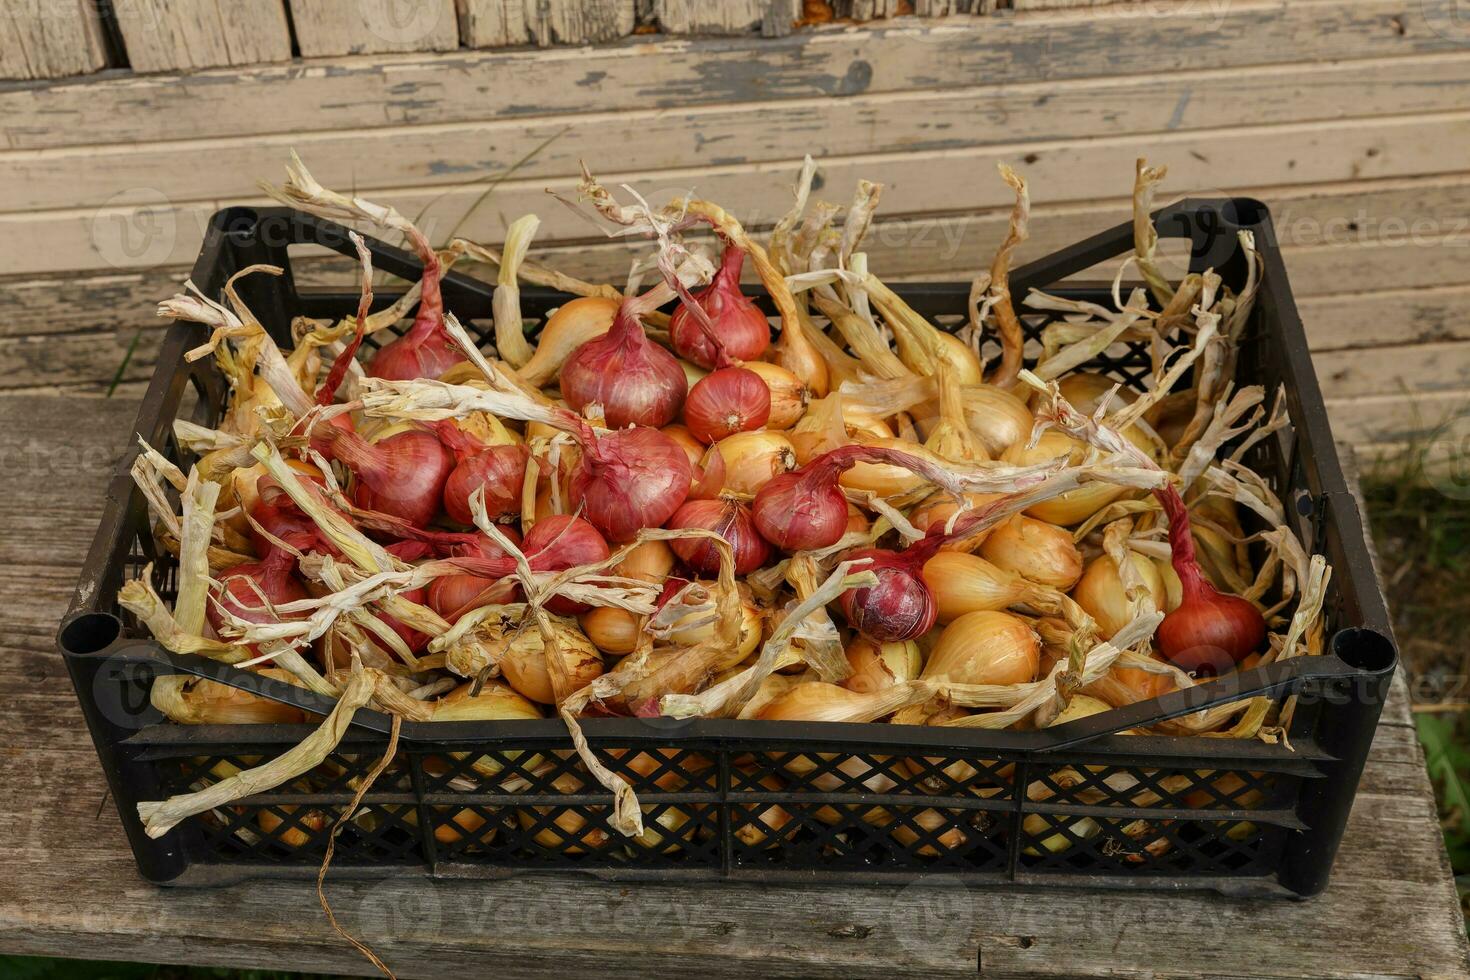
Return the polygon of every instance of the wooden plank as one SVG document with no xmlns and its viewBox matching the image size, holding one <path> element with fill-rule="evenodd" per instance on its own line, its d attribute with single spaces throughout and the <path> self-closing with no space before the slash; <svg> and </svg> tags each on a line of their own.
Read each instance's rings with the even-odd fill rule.
<svg viewBox="0 0 1470 980">
<path fill-rule="evenodd" d="M 11 148 L 155 141 L 185 134 L 212 137 L 374 127 L 404 123 L 422 125 L 482 120 L 490 113 L 522 117 L 649 107 L 661 108 L 948 88 L 958 79 L 1004 79 L 1013 84 L 1057 82 L 1115 74 L 1119 65 L 1147 65 L 1161 76 L 1245 66 L 1298 63 L 1303 49 L 1322 62 L 1463 51 L 1455 39 L 1430 30 L 1398 32 L 1390 29 L 1392 18 L 1420 23 L 1421 5 L 1417 0 L 1340 0 L 1285 5 L 1267 0 L 1236 0 L 1222 29 L 1197 33 L 1195 19 L 1171 9 L 1141 24 L 1057 22 L 1053 15 L 957 19 L 936 24 L 819 29 L 780 39 L 641 39 L 583 52 L 462 52 L 445 56 L 410 55 L 201 73 L 183 87 L 163 78 L 118 77 L 87 86 L 67 85 L 0 92 L 0 144 Z M 1442 15 L 1453 0 L 1424 0 L 1423 16 Z M 1193 35 L 1189 46 L 1166 43 L 1186 29 Z"/>
<path fill-rule="evenodd" d="M 409 51 L 451 51 L 458 47 L 459 39 L 454 0 L 422 0 L 412 3 L 402 3 L 397 0 L 358 0 L 352 4 L 334 0 L 290 0 L 291 14 L 300 53 L 307 58 Z"/>
<path fill-rule="evenodd" d="M 749 34 L 759 30 L 768 19 L 777 23 L 783 22 L 788 26 L 802 15 L 800 0 L 654 0 L 653 7 L 658 25 L 667 34 L 729 35 Z"/>
<path fill-rule="evenodd" d="M 1035 148 L 1023 158 L 1034 197 L 1058 205 L 1108 199 L 1130 184 L 1136 157 L 1174 164 L 1169 190 L 1217 195 L 1219 175 L 1229 174 L 1235 187 L 1417 176 L 1453 169 L 1470 149 L 1470 112 L 1374 121 L 1340 121 L 1298 124 L 1255 133 L 1238 129 L 1206 133 L 1146 134 Z M 186 262 L 195 252 L 217 200 L 172 202 L 159 191 L 138 190 L 139 204 L 119 202 L 107 207 L 0 214 L 0 262 L 18 274 L 50 268 L 100 269 Z M 860 177 L 885 182 L 884 208 L 888 215 L 997 209 L 1009 206 L 1009 191 L 999 179 L 976 179 L 1013 154 L 988 148 L 845 157 L 825 162 L 822 183 L 843 198 Z M 484 240 L 496 240 L 512 216 L 532 212 L 543 215 L 541 241 L 586 237 L 586 221 L 564 208 L 547 206 L 546 189 L 573 195 L 575 178 L 515 178 L 495 185 L 493 202 L 486 206 L 487 181 L 440 188 L 383 188 L 373 197 L 419 218 L 431 235 L 457 232 Z M 797 160 L 662 171 L 654 175 L 606 170 L 600 174 L 611 186 L 631 181 L 648 193 L 655 206 L 693 187 L 758 226 L 785 207 Z M 1274 152 L 1262 155 L 1259 141 L 1269 135 Z"/>
<path fill-rule="evenodd" d="M 8 0 L 0 17 L 0 79 L 49 79 L 92 73 L 106 66 L 107 58 L 98 5 L 90 0 Z"/>
<path fill-rule="evenodd" d="M 467 47 L 476 48 L 498 47 L 527 43 L 531 38 L 526 21 L 526 0 L 458 0 L 459 27 L 461 40 Z"/>
<path fill-rule="evenodd" d="M 290 60 L 291 38 L 283 0 L 132 0 L 116 9 L 116 19 L 126 47 L 129 66 L 136 72 L 161 72 Z"/>
<path fill-rule="evenodd" d="M 1379 394 L 1386 395 L 1407 392 L 1457 391 L 1470 388 L 1470 342 L 1461 341 L 1324 352 L 1315 356 L 1314 360 L 1324 393 L 1329 398 L 1343 398 Z"/>
<path fill-rule="evenodd" d="M 1442 112 L 1464 108 L 1457 94 L 1470 80 L 1470 52 L 1419 60 L 1393 60 L 1368 71 L 1356 64 L 1188 73 L 1161 78 L 1113 78 L 1052 85 L 976 86 L 938 92 L 881 93 L 840 100 L 799 99 L 783 102 L 779 113 L 762 104 L 708 107 L 679 112 L 648 108 L 534 121 L 497 119 L 442 125 L 300 132 L 118 145 L 102 150 L 79 148 L 0 152 L 0 212 L 103 204 L 121 188 L 159 186 L 161 174 L 168 174 L 167 196 L 185 201 L 252 195 L 261 176 L 278 173 L 288 149 L 297 149 L 323 182 L 350 184 L 363 194 L 382 188 L 447 186 L 497 178 L 520 160 L 519 179 L 576 174 L 581 160 L 634 172 L 795 159 L 808 152 L 821 159 L 865 153 L 897 154 L 988 146 L 1020 165 L 1065 143 L 1129 133 L 1176 132 L 1313 121 Z"/>
<path fill-rule="evenodd" d="M 538 0 L 527 9 L 527 26 L 532 37 L 538 45 L 600 43 L 618 40 L 631 34 L 636 22 L 635 0 Z"/>
<path fill-rule="evenodd" d="M 1337 438 L 1355 445 L 1370 444 L 1404 445 L 1413 442 L 1425 443 L 1437 434 L 1457 438 L 1465 431 L 1470 431 L 1470 389 L 1439 391 L 1414 391 L 1377 395 L 1364 395 L 1343 399 L 1329 399 L 1327 403 L 1334 433 Z"/>
</svg>

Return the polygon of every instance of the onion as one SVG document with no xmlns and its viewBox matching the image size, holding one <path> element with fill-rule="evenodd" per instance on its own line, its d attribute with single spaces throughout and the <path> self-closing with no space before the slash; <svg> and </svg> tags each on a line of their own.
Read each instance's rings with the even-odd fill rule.
<svg viewBox="0 0 1470 980">
<path fill-rule="evenodd" d="M 653 583 L 662 583 L 667 579 L 674 566 L 675 556 L 668 543 L 660 540 L 649 540 L 641 543 L 633 548 L 612 570 L 615 575 L 642 580 Z"/>
<path fill-rule="evenodd" d="M 559 388 L 566 403 L 579 412 L 594 404 L 601 405 L 607 425 L 614 430 L 633 425 L 660 427 L 669 424 L 677 414 L 687 392 L 685 375 L 676 358 L 667 351 L 648 340 L 636 314 L 636 300 L 626 300 L 621 306 L 612 326 L 604 336 L 588 341 L 577 348 L 561 367 Z"/>
<path fill-rule="evenodd" d="M 621 304 L 621 300 L 605 297 L 579 297 L 569 301 L 552 313 L 543 326 L 537 340 L 536 348 L 530 360 L 516 372 L 521 380 L 537 388 L 544 387 L 557 376 L 563 363 L 572 352 L 586 342 L 603 336 L 609 331 Z"/>
<path fill-rule="evenodd" d="M 598 823 L 589 823 L 578 807 L 559 806 L 543 806 L 525 807 L 517 809 L 517 818 L 521 829 L 538 846 L 555 855 L 571 855 L 600 850 L 611 842 L 613 833 Z M 555 794 L 569 794 L 586 793 L 598 787 L 580 775 L 572 772 L 564 772 L 551 781 Z M 553 813 L 555 817 L 548 822 L 546 818 Z"/>
<path fill-rule="evenodd" d="M 1026 514 L 1055 525 L 1075 525 L 1089 518 L 1104 506 L 1128 492 L 1126 488 L 1105 482 L 1097 481 L 1032 505 L 1025 510 Z M 1014 465 L 1026 465 L 1040 463 L 1067 455 L 1073 465 L 1080 463 L 1086 453 L 1086 446 L 1066 434 L 1055 430 L 1047 430 L 1039 438 L 1034 446 L 1028 447 L 1022 442 L 1013 446 L 1002 456 L 1003 460 Z"/>
<path fill-rule="evenodd" d="M 721 264 L 709 286 L 693 297 L 707 316 L 728 357 L 740 361 L 751 361 L 760 357 L 771 344 L 771 327 L 757 305 L 740 291 L 740 278 L 744 257 L 743 249 L 729 243 L 724 249 Z M 682 302 L 671 318 L 669 328 L 670 343 L 679 355 L 707 370 L 719 366 L 718 349 L 706 332 L 698 317 Z"/>
<path fill-rule="evenodd" d="M 732 547 L 735 574 L 746 575 L 763 566 L 771 556 L 772 548 L 756 528 L 749 508 L 734 499 L 719 500 L 688 500 L 676 511 L 666 524 L 671 529 L 695 528 L 715 532 Z M 673 551 L 697 574 L 714 575 L 720 570 L 720 556 L 713 542 L 702 537 L 669 541 Z"/>
<path fill-rule="evenodd" d="M 934 599 L 925 582 L 922 569 L 928 549 L 912 548 L 907 552 L 899 553 L 878 549 L 862 549 L 845 555 L 846 560 L 869 559 L 868 563 L 855 566 L 853 572 L 871 571 L 879 578 L 876 585 L 849 589 L 841 594 L 839 602 L 848 623 L 865 636 L 883 642 L 912 640 L 928 631 L 935 624 L 937 609 Z"/>
<path fill-rule="evenodd" d="M 928 481 L 908 465 L 878 460 L 864 460 L 856 463 L 839 477 L 840 486 L 855 490 L 870 492 L 900 506 L 915 502 L 911 496 L 920 491 L 927 495 Z M 941 467 L 946 462 L 924 447 L 898 437 L 861 439 L 860 444 L 869 448 L 894 450 Z"/>
<path fill-rule="evenodd" d="M 1182 499 L 1171 485 L 1155 491 L 1168 519 L 1172 563 L 1182 586 L 1182 603 L 1160 623 L 1155 636 L 1159 651 L 1165 659 L 1184 670 L 1203 675 L 1215 675 L 1230 669 L 1259 648 L 1265 638 L 1265 621 L 1260 611 L 1250 602 L 1237 596 L 1218 592 L 1207 582 L 1196 560 L 1188 512 Z"/>
<path fill-rule="evenodd" d="M 788 429 L 797 423 L 805 412 L 810 396 L 809 390 L 799 377 L 779 365 L 764 361 L 748 360 L 742 366 L 758 375 L 766 384 L 770 398 L 770 414 L 765 424 L 768 429 Z"/>
<path fill-rule="evenodd" d="M 741 824 L 732 832 L 747 848 L 772 847 L 791 837 L 800 829 L 801 825 L 791 813 L 779 805 L 772 803 L 752 803 L 733 808 L 732 816 Z M 747 785 L 752 781 L 758 782 L 763 791 L 777 793 L 785 792 L 785 787 L 781 780 L 771 773 L 759 774 L 752 767 L 740 767 Z"/>
<path fill-rule="evenodd" d="M 1108 555 L 1101 555 L 1089 563 L 1083 575 L 1072 590 L 1072 597 L 1097 623 L 1103 639 L 1109 639 L 1132 620 L 1128 598 L 1115 561 Z M 1164 610 L 1167 599 L 1163 581 L 1154 563 L 1147 558 L 1130 551 L 1129 562 L 1146 585 L 1158 609 Z"/>
<path fill-rule="evenodd" d="M 1034 422 L 1033 414 L 1023 401 L 1010 392 L 991 385 L 966 386 L 963 392 L 965 416 L 971 430 L 982 442 L 992 457 L 998 457 L 1011 447 L 1029 438 Z"/>
<path fill-rule="evenodd" d="M 1062 398 L 1084 415 L 1091 415 L 1107 395 L 1112 394 L 1112 399 L 1109 403 L 1109 411 L 1115 411 L 1119 408 L 1131 404 L 1137 400 L 1137 394 L 1118 381 L 1100 374 L 1087 372 L 1075 372 L 1058 379 L 1058 389 Z M 1113 393 L 1114 387 L 1118 387 L 1117 393 Z"/>
<path fill-rule="evenodd" d="M 659 430 L 642 426 L 611 431 L 595 437 L 585 425 L 580 440 L 584 455 L 571 476 L 570 496 L 573 506 L 582 510 L 588 521 L 610 540 L 619 543 L 632 540 L 641 529 L 663 526 L 689 494 L 692 470 L 684 450 Z"/>
<path fill-rule="evenodd" d="M 913 680 L 918 677 L 922 664 L 922 657 L 918 644 L 912 641 L 885 642 L 881 643 L 860 635 L 846 644 L 845 655 L 853 673 L 841 685 L 854 692 L 870 692 L 891 686 L 896 682 Z"/>
<path fill-rule="evenodd" d="M 593 608 L 579 617 L 579 622 L 584 633 L 595 646 L 604 653 L 621 657 L 634 651 L 640 634 L 640 616 L 620 608 L 608 606 Z"/>
<path fill-rule="evenodd" d="M 594 526 L 587 521 L 568 515 L 550 515 L 536 523 L 526 535 L 523 550 L 532 569 L 539 572 L 554 572 L 603 560 L 611 554 L 608 544 Z M 558 596 L 547 601 L 546 608 L 550 611 L 562 615 L 574 615 L 587 610 L 586 605 Z"/>
<path fill-rule="evenodd" d="M 519 518 L 526 468 L 531 452 L 524 446 L 515 444 L 487 446 L 462 431 L 450 422 L 442 422 L 437 428 L 440 439 L 456 459 L 456 464 L 446 480 L 442 495 L 444 510 L 453 521 L 465 525 L 472 525 L 475 520 L 468 501 L 474 490 L 483 487 L 485 508 L 490 521 L 507 521 Z"/>
<path fill-rule="evenodd" d="M 919 502 L 906 516 L 916 529 L 927 534 L 941 533 L 952 516 L 960 511 L 960 505 L 951 493 L 939 489 Z M 979 548 L 992 530 L 988 529 L 972 534 L 944 546 L 946 550 L 972 552 Z M 966 493 L 961 495 L 969 505 L 969 510 L 976 510 L 1000 499 L 1004 494 Z"/>
<path fill-rule="evenodd" d="M 796 471 L 776 476 L 759 489 L 752 504 L 752 511 L 761 534 L 782 550 L 791 551 L 825 548 L 837 542 L 847 526 L 847 500 L 837 485 L 844 473 L 858 463 L 895 463 L 921 470 L 935 464 L 921 455 L 878 446 L 847 446 L 823 454 Z"/>
<path fill-rule="evenodd" d="M 392 380 L 408 380 L 420 378 L 436 378 L 464 358 L 445 331 L 443 303 L 440 287 L 441 265 L 438 255 L 417 229 L 409 228 L 408 233 L 423 266 L 419 307 L 414 323 L 408 332 L 382 347 L 370 360 L 366 370 L 369 375 Z"/>
<path fill-rule="evenodd" d="M 453 623 L 469 609 L 488 603 L 481 595 L 513 570 L 513 562 L 498 545 L 482 534 L 465 535 L 465 542 L 450 548 L 450 554 L 460 557 L 472 557 L 487 563 L 494 563 L 491 576 L 471 574 L 450 575 L 435 577 L 429 584 L 425 594 L 427 604 L 442 617 Z M 512 526 L 505 526 L 501 531 L 513 542 L 520 545 L 520 536 Z M 514 589 L 508 582 L 504 589 L 504 601 L 508 601 Z"/>
<path fill-rule="evenodd" d="M 441 504 L 444 487 L 453 464 L 453 458 L 434 433 L 422 428 L 411 428 L 388 436 L 375 443 L 369 443 L 353 432 L 334 428 L 329 434 L 336 458 L 353 471 L 356 478 L 353 502 L 365 509 L 383 512 L 402 519 L 417 527 L 424 527 L 437 515 Z"/>
<path fill-rule="evenodd" d="M 763 619 L 760 608 L 756 605 L 747 587 L 742 584 L 739 588 L 741 600 L 741 625 L 737 644 L 716 666 L 715 670 L 723 670 L 738 664 L 751 654 L 760 644 L 763 634 Z M 713 638 L 717 624 L 710 622 L 694 625 L 699 620 L 708 618 L 707 613 L 691 613 L 674 622 L 667 639 L 680 646 L 691 646 Z M 681 624 L 687 622 L 692 624 L 681 628 Z"/>
<path fill-rule="evenodd" d="M 1040 664 L 1040 647 L 1038 637 L 1026 621 L 1003 612 L 982 610 L 964 614 L 946 626 L 930 653 L 921 676 L 925 679 L 946 679 L 952 683 L 996 685 L 1028 683 L 1035 680 Z"/>
<path fill-rule="evenodd" d="M 736 493 L 755 494 L 774 477 L 792 470 L 796 465 L 796 455 L 790 441 L 784 434 L 767 430 L 733 434 L 722 439 L 705 454 L 705 466 L 716 451 L 722 459 L 725 471 L 723 484 L 725 489 Z"/>
<path fill-rule="evenodd" d="M 220 587 L 211 591 L 212 601 L 206 604 L 207 619 L 218 635 L 225 621 L 220 605 L 236 618 L 251 623 L 272 623 L 279 620 L 270 607 L 307 598 L 307 592 L 294 573 L 294 559 L 289 552 L 276 549 L 261 561 L 241 563 L 221 574 Z M 300 616 L 286 615 L 279 618 L 292 619 Z"/>
<path fill-rule="evenodd" d="M 557 641 L 549 651 L 539 629 L 532 628 L 515 630 L 502 650 L 498 662 L 502 675 L 511 688 L 531 701 L 541 704 L 557 704 L 548 655 L 558 656 L 559 673 L 566 678 L 567 693 L 580 689 L 602 674 L 604 667 L 601 654 L 581 630 L 569 623 L 553 621 Z"/>
<path fill-rule="evenodd" d="M 1052 589 L 1034 584 L 1014 572 L 997 567 L 979 556 L 960 552 L 942 550 L 927 561 L 924 567 L 924 578 L 934 598 L 938 612 L 938 622 L 947 624 L 968 613 L 976 611 L 999 611 L 1018 604 L 1029 604 L 1042 608 L 1050 608 L 1059 595 Z"/>
<path fill-rule="evenodd" d="M 1050 524 L 1022 515 L 1018 515 L 992 529 L 979 552 L 986 560 L 999 567 L 1014 572 L 1035 583 L 1066 591 L 1074 585 L 1082 574 L 1082 559 L 1069 533 Z"/>
<path fill-rule="evenodd" d="M 691 433 L 703 443 L 712 443 L 732 434 L 759 429 L 767 422 L 771 409 L 771 394 L 760 375 L 743 367 L 721 367 L 691 387 L 684 405 L 684 420 Z"/>
<path fill-rule="evenodd" d="M 700 464 L 701 458 L 705 453 L 707 448 L 686 426 L 679 424 L 670 424 L 660 430 L 683 449 L 691 465 L 696 466 Z"/>
</svg>

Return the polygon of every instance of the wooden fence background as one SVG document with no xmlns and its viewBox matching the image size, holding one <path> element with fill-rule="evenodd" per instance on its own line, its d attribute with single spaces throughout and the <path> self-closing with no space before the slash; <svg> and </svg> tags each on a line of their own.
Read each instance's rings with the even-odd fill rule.
<svg viewBox="0 0 1470 980">
<path fill-rule="evenodd" d="M 791 28 L 798 13 L 828 19 L 820 6 L 776 0 L 448 0 L 412 5 L 392 0 L 112 0 L 110 11 L 132 67 L 59 80 L 0 83 L 0 393 L 56 389 L 96 395 L 114 380 L 133 388 L 149 376 L 159 335 L 155 301 L 175 291 L 198 247 L 206 218 L 222 204 L 263 201 L 255 181 L 278 178 L 293 146 L 321 179 L 418 215 L 436 242 L 456 233 L 493 243 L 520 213 L 542 216 L 534 255 L 579 274 L 620 278 L 629 254 L 544 194 L 573 188 L 580 158 L 604 177 L 659 195 L 697 189 L 761 228 L 782 212 L 803 153 L 822 161 L 819 194 L 845 202 L 859 176 L 888 185 L 869 249 L 874 267 L 892 277 L 966 278 L 987 262 L 1003 230 L 1009 195 L 993 167 L 1005 160 L 1028 174 L 1037 203 L 1029 258 L 1126 218 L 1134 158 L 1171 166 L 1163 200 L 1186 194 L 1254 194 L 1271 204 L 1338 434 L 1373 452 L 1393 448 L 1470 403 L 1470 25 L 1452 0 L 1013 0 L 1004 6 L 981 0 L 847 0 L 830 14 L 876 21 Z M 21 15 L 0 21 L 0 73 L 15 73 L 15 51 L 33 76 L 96 71 L 117 55 L 91 0 L 7 0 Z M 307 275 L 349 283 L 340 265 L 324 263 Z M 45 22 L 28 30 L 27 8 Z"/>
</svg>

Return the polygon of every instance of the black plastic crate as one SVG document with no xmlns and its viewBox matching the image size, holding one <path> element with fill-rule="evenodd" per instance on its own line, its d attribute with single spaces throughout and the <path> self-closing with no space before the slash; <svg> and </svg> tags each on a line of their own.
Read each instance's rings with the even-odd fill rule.
<svg viewBox="0 0 1470 980">
<path fill-rule="evenodd" d="M 1251 229 L 1265 263 L 1265 282 L 1243 345 L 1238 381 L 1286 390 L 1291 425 L 1254 448 L 1254 462 L 1287 504 L 1301 540 L 1332 563 L 1326 655 L 1277 663 L 1106 714 L 1039 731 L 708 720 L 585 719 L 590 745 L 636 789 L 650 833 L 633 842 L 611 829 L 611 797 L 583 770 L 561 721 L 403 724 L 400 751 L 337 841 L 335 873 L 497 876 L 537 869 L 578 870 L 615 878 L 844 880 L 878 882 L 920 872 L 952 874 L 967 882 L 1213 889 L 1232 894 L 1311 895 L 1325 886 L 1396 661 L 1385 607 L 1373 573 L 1358 509 L 1345 484 L 1267 210 L 1254 200 L 1183 201 L 1154 215 L 1160 236 L 1191 239 L 1193 269 L 1213 268 L 1238 289 L 1245 270 L 1236 233 Z M 159 884 L 211 884 L 255 876 L 314 876 L 332 823 L 386 747 L 389 718 L 367 710 L 325 765 L 291 783 L 189 820 L 156 841 L 144 835 L 134 807 L 283 752 L 311 729 L 309 725 L 183 726 L 165 722 L 148 704 L 148 684 L 158 673 L 196 673 L 323 713 L 330 701 L 202 658 L 168 654 L 117 609 L 119 586 L 151 560 L 160 592 L 171 597 L 175 564 L 152 541 L 144 502 L 129 478 L 127 454 L 110 485 L 107 506 L 59 641 L 142 875 Z M 252 263 L 278 264 L 285 275 L 245 277 L 238 290 L 270 331 L 285 343 L 292 316 L 341 317 L 356 309 L 356 292 L 297 289 L 287 246 L 310 243 L 353 254 L 344 228 L 283 208 L 233 208 L 215 214 L 192 278 L 207 295 L 218 296 L 228 276 Z M 182 355 L 200 339 L 199 327 L 176 323 L 168 334 L 135 430 L 187 468 L 170 428 L 179 415 L 212 424 L 224 404 L 226 386 L 210 358 L 188 365 Z M 1300 695 L 1288 746 L 1243 740 L 1111 734 L 1252 695 Z M 1106 303 L 1107 287 L 1071 284 L 1070 277 L 1132 249 L 1132 224 L 1124 224 L 1015 271 L 1014 296 L 1035 288 Z M 489 343 L 492 286 L 452 273 L 442 284 L 446 307 Z M 912 284 L 898 290 L 915 309 L 939 322 L 958 322 L 969 284 Z M 1138 345 L 1089 365 L 1136 386 L 1148 371 L 1147 351 Z M 410 280 L 419 277 L 416 259 L 371 239 L 375 268 Z M 521 298 L 526 317 L 538 319 L 568 296 L 527 288 Z M 1024 314 L 1028 336 L 1035 340 L 1048 317 Z M 380 306 L 402 294 L 384 290 Z"/>
</svg>

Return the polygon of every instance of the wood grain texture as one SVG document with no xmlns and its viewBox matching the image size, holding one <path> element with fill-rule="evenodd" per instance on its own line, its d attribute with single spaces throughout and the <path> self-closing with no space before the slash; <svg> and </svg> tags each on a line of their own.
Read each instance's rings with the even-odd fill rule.
<svg viewBox="0 0 1470 980">
<path fill-rule="evenodd" d="M 574 876 L 532 876 L 498 882 L 425 881 L 412 876 L 367 883 L 328 878 L 327 894 L 346 928 L 366 934 L 400 976 L 560 977 L 579 969 L 614 978 L 693 972 L 734 977 L 995 977 L 1144 978 L 1462 977 L 1468 968 L 1465 936 L 1400 681 L 1381 723 L 1332 882 L 1322 897 L 1306 903 L 1254 902 L 1191 894 L 992 890 L 950 887 L 928 877 L 884 887 L 612 884 Z M 0 652 L 0 723 L 10 735 L 0 761 L 0 781 L 13 790 L 0 812 L 0 855 L 8 876 L 0 895 L 0 948 L 6 952 L 100 957 L 250 968 L 289 962 L 292 969 L 361 974 L 367 965 L 330 932 L 308 882 L 258 882 L 212 890 L 160 890 L 139 882 L 51 637 L 98 517 L 109 468 L 129 439 L 136 402 L 100 399 L 0 396 L 0 447 L 20 495 L 0 502 L 0 548 L 46 528 L 53 545 L 43 553 L 0 550 L 0 600 L 9 612 Z"/>
<path fill-rule="evenodd" d="M 630 35 L 636 23 L 635 0 L 537 0 L 526 11 L 527 26 L 533 40 L 540 46 L 583 44 L 613 41 Z"/>
<path fill-rule="evenodd" d="M 131 0 L 117 8 L 115 17 L 125 44 L 129 66 L 136 72 L 185 71 L 211 67 L 285 61 L 291 58 L 291 39 L 283 0 Z"/>
<path fill-rule="evenodd" d="M 302 55 L 307 58 L 409 51 L 451 51 L 459 47 L 459 33 L 454 0 L 289 0 L 298 46 Z"/>
<path fill-rule="evenodd" d="M 106 66 L 107 58 L 98 8 L 92 0 L 9 0 L 0 12 L 0 79 L 50 79 L 92 73 Z"/>
<path fill-rule="evenodd" d="M 531 40 L 526 21 L 526 0 L 457 0 L 461 41 L 466 47 L 485 48 L 522 44 Z"/>
<path fill-rule="evenodd" d="M 587 51 L 525 52 L 464 52 L 441 56 L 407 55 L 201 73 L 185 88 L 170 79 L 126 76 L 97 82 L 0 91 L 0 146 L 19 148 L 146 142 L 188 134 L 201 137 L 314 131 L 328 124 L 337 129 L 477 121 L 495 113 L 516 118 L 645 107 L 662 108 L 949 88 L 958 80 L 1042 83 L 1116 75 L 1121 65 L 1159 74 L 1299 63 L 1305 49 L 1320 63 L 1464 51 L 1455 38 L 1431 30 L 1395 31 L 1393 21 L 1422 24 L 1425 17 L 1448 15 L 1452 0 L 1359 0 L 1284 4 L 1262 0 L 1235 0 L 1219 29 L 1195 32 L 1188 47 L 1165 43 L 1194 22 L 1175 10 L 1138 24 L 1056 22 L 1052 16 L 1020 14 L 1003 18 L 958 18 L 927 29 L 923 22 L 804 31 L 783 39 L 636 39 Z M 146 108 L 121 115 L 119 105 Z"/>
</svg>

